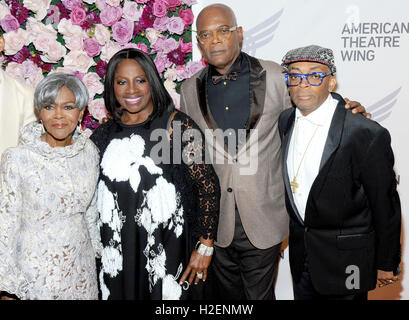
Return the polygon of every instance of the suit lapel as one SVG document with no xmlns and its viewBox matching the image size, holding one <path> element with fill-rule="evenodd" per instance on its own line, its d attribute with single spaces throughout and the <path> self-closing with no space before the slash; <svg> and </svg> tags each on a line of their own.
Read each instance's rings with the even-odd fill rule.
<svg viewBox="0 0 409 320">
<path fill-rule="evenodd" d="M 287 167 L 287 161 L 290 143 L 294 127 L 295 119 L 295 108 L 293 108 L 287 122 L 282 142 L 282 150 L 283 154 L 282 159 L 282 163 L 283 177 L 285 186 L 289 201 L 290 201 L 293 211 L 301 224 L 304 225 L 304 222 L 299 213 L 294 201 L 293 195 L 289 179 Z"/>
<path fill-rule="evenodd" d="M 207 79 L 209 70 L 209 66 L 207 66 L 196 80 L 199 104 L 201 112 L 206 123 L 208 128 L 215 130 L 219 128 L 211 113 L 208 105 L 207 92 Z"/>
<path fill-rule="evenodd" d="M 338 103 L 332 119 L 324 149 L 320 164 L 320 171 L 325 165 L 327 163 L 331 156 L 337 149 L 339 145 L 343 130 L 344 123 L 346 112 L 345 106 L 345 102 L 340 95 L 333 93 L 333 98 L 339 101 Z"/>
<path fill-rule="evenodd" d="M 318 174 L 311 188 L 309 197 L 307 201 L 306 214 L 306 218 L 307 214 L 308 205 L 311 194 L 318 195 L 323 187 L 324 183 L 331 161 L 332 157 L 338 148 L 340 144 L 343 131 L 345 118 L 347 110 L 345 108 L 345 102 L 341 96 L 335 93 L 332 93 L 333 98 L 339 101 L 335 110 L 328 133 L 321 160 Z"/>
<path fill-rule="evenodd" d="M 250 74 L 250 110 L 249 117 L 246 123 L 245 130 L 246 128 L 246 137 L 248 141 L 250 130 L 255 128 L 263 112 L 264 108 L 265 99 L 266 93 L 266 72 L 261 65 L 259 61 L 255 58 L 243 53 L 244 57 L 248 60 L 249 64 Z"/>
</svg>

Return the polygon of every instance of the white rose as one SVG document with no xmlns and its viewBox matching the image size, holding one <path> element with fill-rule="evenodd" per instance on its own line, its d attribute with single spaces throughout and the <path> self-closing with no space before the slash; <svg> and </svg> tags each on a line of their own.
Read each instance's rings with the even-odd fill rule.
<svg viewBox="0 0 409 320">
<path fill-rule="evenodd" d="M 80 51 L 76 50 L 78 51 L 71 51 L 65 56 L 63 65 L 67 68 L 73 69 L 79 72 L 83 73 L 87 73 L 89 68 L 94 65 L 95 65 L 95 63 L 93 59 L 89 57 L 85 51 Z"/>
<path fill-rule="evenodd" d="M 10 11 L 7 5 L 0 2 L 0 20 L 4 18 L 5 16 L 10 14 Z"/>
<path fill-rule="evenodd" d="M 23 3 L 25 7 L 35 13 L 35 16 L 36 20 L 40 21 L 44 19 L 45 18 L 47 14 L 47 10 L 48 10 L 50 6 L 51 0 L 23 0 Z"/>
<path fill-rule="evenodd" d="M 110 42 L 111 33 L 108 28 L 101 24 L 97 24 L 95 27 L 94 36 L 95 39 L 101 46 L 105 45 L 109 40 Z"/>
<path fill-rule="evenodd" d="M 20 28 L 15 31 L 11 31 L 3 34 L 3 36 L 5 40 L 5 49 L 4 53 L 7 55 L 13 55 L 15 54 L 23 48 L 23 46 L 29 45 L 30 41 L 29 37 L 30 35 L 27 31 L 21 28 Z"/>
</svg>

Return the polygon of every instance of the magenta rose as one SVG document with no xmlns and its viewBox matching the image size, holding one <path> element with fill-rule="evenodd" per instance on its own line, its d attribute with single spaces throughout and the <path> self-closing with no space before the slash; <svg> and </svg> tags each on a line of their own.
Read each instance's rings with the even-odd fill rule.
<svg viewBox="0 0 409 320">
<path fill-rule="evenodd" d="M 119 44 L 123 45 L 127 43 L 132 39 L 133 33 L 134 24 L 133 22 L 126 19 L 124 19 L 112 25 L 112 35 L 113 39 L 117 41 Z"/>
<path fill-rule="evenodd" d="M 168 8 L 165 2 L 161 0 L 156 0 L 154 4 L 153 5 L 153 14 L 157 17 L 163 17 L 167 15 L 167 8 Z"/>
<path fill-rule="evenodd" d="M 105 9 L 101 10 L 100 17 L 101 21 L 104 26 L 111 26 L 113 25 L 120 20 L 122 15 L 123 11 L 121 7 L 115 7 L 107 6 Z"/>
<path fill-rule="evenodd" d="M 179 35 L 183 34 L 184 28 L 185 30 L 185 25 L 182 19 L 178 17 L 172 17 L 169 19 L 168 26 L 168 31 L 171 33 L 179 34 Z"/>
<path fill-rule="evenodd" d="M 194 16 L 192 11 L 193 10 L 189 9 L 184 10 L 182 7 L 182 9 L 180 9 L 178 16 L 183 20 L 186 26 L 187 27 L 192 24 L 194 20 Z"/>
<path fill-rule="evenodd" d="M 20 25 L 18 21 L 15 17 L 10 14 L 7 14 L 0 22 L 0 24 L 4 31 L 6 32 L 13 31 L 19 29 Z"/>
<path fill-rule="evenodd" d="M 162 0 L 167 4 L 168 8 L 174 8 L 180 5 L 181 4 L 181 0 Z"/>
<path fill-rule="evenodd" d="M 184 53 L 188 53 L 192 52 L 192 44 L 191 42 L 185 43 L 181 37 L 179 40 L 179 46 L 180 50 Z"/>
<path fill-rule="evenodd" d="M 147 54 L 149 54 L 149 50 L 147 45 L 144 43 L 139 42 L 137 45 L 137 48 Z"/>
<path fill-rule="evenodd" d="M 75 7 L 74 6 L 70 15 L 71 19 L 73 25 L 80 25 L 86 20 L 87 16 L 85 11 L 82 7 L 76 6 Z"/>
<path fill-rule="evenodd" d="M 83 47 L 86 52 L 90 57 L 94 57 L 100 54 L 101 50 L 101 46 L 100 45 L 97 41 L 92 38 L 89 38 L 83 41 Z"/>
</svg>

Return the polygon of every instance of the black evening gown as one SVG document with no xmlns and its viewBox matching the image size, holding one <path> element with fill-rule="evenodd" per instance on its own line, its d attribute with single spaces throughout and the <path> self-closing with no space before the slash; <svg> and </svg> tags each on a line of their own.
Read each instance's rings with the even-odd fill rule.
<svg viewBox="0 0 409 320">
<path fill-rule="evenodd" d="M 98 223 L 104 248 L 98 266 L 101 299 L 173 300 L 197 298 L 206 298 L 194 291 L 204 287 L 185 284 L 179 286 L 179 281 L 189 261 L 192 250 L 199 237 L 214 238 L 217 231 L 220 195 L 219 181 L 212 166 L 204 163 L 205 146 L 203 135 L 192 119 L 180 111 L 172 110 L 165 112 L 159 116 L 149 118 L 146 122 L 136 125 L 125 125 L 112 120 L 99 126 L 90 138 L 99 148 L 101 165 L 99 182 L 97 189 L 97 201 L 100 217 Z M 169 121 L 172 111 L 176 111 L 170 130 Z"/>
</svg>

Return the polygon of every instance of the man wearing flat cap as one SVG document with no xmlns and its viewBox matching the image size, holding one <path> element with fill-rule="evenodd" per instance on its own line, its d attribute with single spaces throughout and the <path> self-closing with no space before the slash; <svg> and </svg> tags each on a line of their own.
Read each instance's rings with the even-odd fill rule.
<svg viewBox="0 0 409 320">
<path fill-rule="evenodd" d="M 401 209 L 394 169 L 394 159 L 389 132 L 379 124 L 360 115 L 354 115 L 344 108 L 345 100 L 334 91 L 337 83 L 335 77 L 336 69 L 332 50 L 312 45 L 289 51 L 285 56 L 282 64 L 286 70 L 285 77 L 291 98 L 296 107 L 282 112 L 279 119 L 279 130 L 282 141 L 283 158 L 282 165 L 286 194 L 286 206 L 290 216 L 290 230 L 289 245 L 290 265 L 293 278 L 294 298 L 298 300 L 323 299 L 366 300 L 368 291 L 374 289 L 376 285 L 383 286 L 398 280 L 400 256 Z"/>
</svg>

